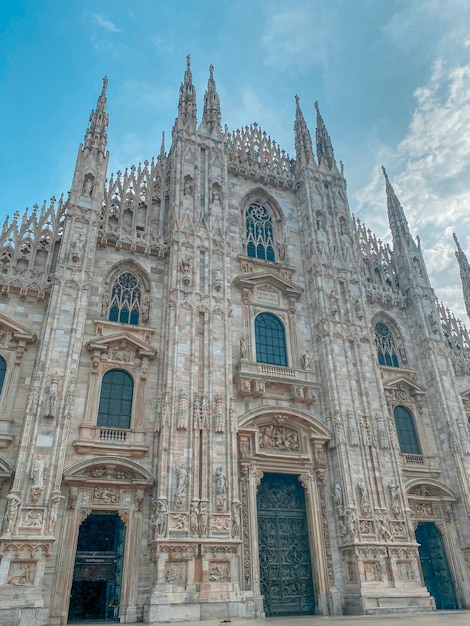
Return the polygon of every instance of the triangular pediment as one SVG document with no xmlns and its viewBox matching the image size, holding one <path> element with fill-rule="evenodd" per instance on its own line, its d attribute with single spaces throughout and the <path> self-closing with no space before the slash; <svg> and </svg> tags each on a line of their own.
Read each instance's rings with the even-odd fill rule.
<svg viewBox="0 0 470 626">
<path fill-rule="evenodd" d="M 410 377 L 408 375 L 400 373 L 399 375 L 395 376 L 384 381 L 384 388 L 390 390 L 395 390 L 404 389 L 408 391 L 411 395 L 422 395 L 426 393 L 426 389 Z"/>
<path fill-rule="evenodd" d="M 36 339 L 36 334 L 31 330 L 8 317 L 0 313 L 0 330 L 4 332 L 10 333 L 17 339 L 23 339 L 27 342 L 34 342 Z"/>
<path fill-rule="evenodd" d="M 251 290 L 257 287 L 259 288 L 263 288 L 271 287 L 283 293 L 283 295 L 297 299 L 299 299 L 303 292 L 303 288 L 281 275 L 274 271 L 268 270 L 264 271 L 239 275 L 234 281 L 234 284 L 238 287 Z"/>
<path fill-rule="evenodd" d="M 97 337 L 87 343 L 87 348 L 89 351 L 106 352 L 110 353 L 114 349 L 122 351 L 130 351 L 140 356 L 146 356 L 153 359 L 157 354 L 157 350 L 149 343 L 135 336 L 131 332 L 123 331 L 118 333 L 113 334 L 102 337 Z"/>
<path fill-rule="evenodd" d="M 459 391 L 459 393 L 461 397 L 466 399 L 470 399 L 470 387 L 465 387 L 465 388 Z"/>
</svg>

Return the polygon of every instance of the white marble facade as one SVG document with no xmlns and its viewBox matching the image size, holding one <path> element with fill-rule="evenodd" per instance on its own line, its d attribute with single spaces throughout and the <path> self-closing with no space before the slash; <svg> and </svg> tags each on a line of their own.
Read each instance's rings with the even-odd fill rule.
<svg viewBox="0 0 470 626">
<path fill-rule="evenodd" d="M 255 124 L 230 133 L 221 127 L 220 105 L 211 68 L 201 121 L 196 120 L 196 97 L 188 58 L 168 154 L 163 145 L 157 158 L 108 176 L 106 80 L 79 151 L 70 195 L 5 224 L 0 238 L 0 366 L 5 374 L 0 399 L 0 514 L 4 517 L 0 542 L 0 623 L 60 626 L 67 623 L 72 583 L 80 566 L 75 561 L 79 530 L 90 516 L 115 515 L 122 530 L 119 600 L 113 608 L 123 622 L 161 623 L 173 620 L 263 616 L 265 611 L 260 573 L 266 555 L 259 549 L 257 491 L 268 474 L 296 476 L 304 494 L 311 572 L 310 588 L 316 614 L 330 615 L 433 610 L 440 601 L 425 585 L 415 532 L 423 528 L 434 528 L 448 563 L 448 584 L 458 608 L 470 608 L 470 445 L 467 416 L 470 412 L 470 338 L 451 313 L 435 299 L 419 245 L 410 234 L 404 212 L 385 173 L 385 185 L 394 252 L 350 216 L 345 180 L 317 105 L 316 146 L 296 100 L 295 161 Z M 113 416 L 113 400 L 123 386 L 131 387 L 129 416 L 123 407 Z M 118 381 L 110 393 L 107 419 L 101 417 L 104 379 Z M 470 276 L 464 252 L 458 248 L 462 277 Z"/>
</svg>

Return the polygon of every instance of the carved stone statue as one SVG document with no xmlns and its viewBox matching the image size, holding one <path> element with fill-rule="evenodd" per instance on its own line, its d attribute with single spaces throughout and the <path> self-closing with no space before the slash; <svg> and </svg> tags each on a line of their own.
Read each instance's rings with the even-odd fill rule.
<svg viewBox="0 0 470 626">
<path fill-rule="evenodd" d="M 192 501 L 190 507 L 189 523 L 191 535 L 196 536 L 199 532 L 199 509 L 197 501 Z"/>
<path fill-rule="evenodd" d="M 47 399 L 45 416 L 51 418 L 55 418 L 56 416 L 57 403 L 58 385 L 59 380 L 57 377 L 53 377 L 50 384 L 49 391 Z"/>
<path fill-rule="evenodd" d="M 311 356 L 308 351 L 305 351 L 302 357 L 303 369 L 308 370 L 310 369 L 311 360 Z"/>
<path fill-rule="evenodd" d="M 44 459 L 38 458 L 33 461 L 31 472 L 31 477 L 33 481 L 32 487 L 43 489 L 43 478 L 45 466 Z"/>
<path fill-rule="evenodd" d="M 166 536 L 167 532 L 168 524 L 168 509 L 166 501 L 164 499 L 160 499 L 155 502 L 154 500 L 154 510 L 151 521 L 152 534 L 154 539 L 157 537 Z"/>
<path fill-rule="evenodd" d="M 7 508 L 5 516 L 5 533 L 11 533 L 15 525 L 17 519 L 19 506 L 20 506 L 21 502 L 20 498 L 15 494 L 7 494 Z"/>
<path fill-rule="evenodd" d="M 246 335 L 242 335 L 240 338 L 240 358 L 243 359 L 247 358 L 248 344 L 248 340 Z"/>
<path fill-rule="evenodd" d="M 224 495 L 226 494 L 227 486 L 227 480 L 223 472 L 222 466 L 218 466 L 216 470 L 216 494 L 219 496 Z"/>
<path fill-rule="evenodd" d="M 232 538 L 236 538 L 240 537 L 240 508 L 241 504 L 237 501 L 233 501 L 231 509 L 232 519 Z"/>
<path fill-rule="evenodd" d="M 199 509 L 199 517 L 198 521 L 199 527 L 199 536 L 206 536 L 207 532 L 208 524 L 208 505 L 207 501 L 201 501 Z"/>
<path fill-rule="evenodd" d="M 46 535 L 53 535 L 58 515 L 58 509 L 63 496 L 59 494 L 56 494 L 51 497 L 49 504 L 49 508 L 46 527 Z"/>
<path fill-rule="evenodd" d="M 175 469 L 177 480 L 177 484 L 175 498 L 175 505 L 179 508 L 183 505 L 186 494 L 187 468 L 184 464 L 180 466 L 175 465 Z"/>
</svg>

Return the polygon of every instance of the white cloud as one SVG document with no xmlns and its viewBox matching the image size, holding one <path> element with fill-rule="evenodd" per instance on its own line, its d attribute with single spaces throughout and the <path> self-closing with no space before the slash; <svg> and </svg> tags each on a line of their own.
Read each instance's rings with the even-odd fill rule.
<svg viewBox="0 0 470 626">
<path fill-rule="evenodd" d="M 453 252 L 452 231 L 456 232 L 463 243 L 470 234 L 470 188 L 468 182 L 470 178 L 470 93 L 468 86 L 470 79 L 470 63 L 450 67 L 440 59 L 435 63 L 430 81 L 415 91 L 416 105 L 406 137 L 399 143 L 393 156 L 386 163 L 392 183 L 405 211 L 413 234 L 419 233 L 431 280 L 439 297 L 453 299 L 447 302 L 459 315 L 464 316 L 458 268 Z M 382 234 L 386 224 L 384 213 L 383 190 L 384 185 L 377 168 L 370 182 L 356 194 L 361 215 L 365 215 L 365 221 Z"/>
<path fill-rule="evenodd" d="M 90 13 L 91 17 L 96 24 L 101 27 L 110 32 L 118 33 L 116 32 L 122 32 L 122 29 L 118 27 L 114 22 L 105 18 L 101 14 L 97 13 Z"/>
</svg>

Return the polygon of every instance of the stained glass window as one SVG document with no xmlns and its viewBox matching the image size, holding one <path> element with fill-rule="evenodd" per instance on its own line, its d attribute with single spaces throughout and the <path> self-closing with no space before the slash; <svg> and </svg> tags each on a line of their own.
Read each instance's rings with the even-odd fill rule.
<svg viewBox="0 0 470 626">
<path fill-rule="evenodd" d="M 247 256 L 273 262 L 275 261 L 273 234 L 273 226 L 272 217 L 266 208 L 256 201 L 250 205 L 246 211 L 246 229 L 247 251 Z"/>
<path fill-rule="evenodd" d="M 391 367 L 400 367 L 398 356 L 396 349 L 394 338 L 388 327 L 383 323 L 380 322 L 375 325 L 375 340 L 377 348 L 379 364 Z"/>
<path fill-rule="evenodd" d="M 264 363 L 287 366 L 287 356 L 284 326 L 280 319 L 274 315 L 269 313 L 261 313 L 256 317 L 255 322 L 256 358 L 257 362 Z"/>
<path fill-rule="evenodd" d="M 131 377 L 127 372 L 120 370 L 111 370 L 104 375 L 102 381 L 99 407 L 97 425 L 112 428 L 130 428 L 133 393 L 133 381 Z"/>
<path fill-rule="evenodd" d="M 129 272 L 122 272 L 115 281 L 112 287 L 109 314 L 110 321 L 136 325 L 139 323 L 139 318 L 141 302 L 141 288 L 138 280 L 135 275 Z"/>
</svg>

